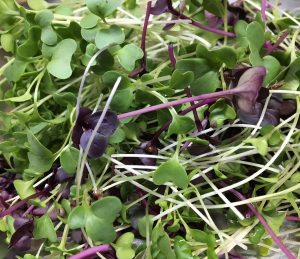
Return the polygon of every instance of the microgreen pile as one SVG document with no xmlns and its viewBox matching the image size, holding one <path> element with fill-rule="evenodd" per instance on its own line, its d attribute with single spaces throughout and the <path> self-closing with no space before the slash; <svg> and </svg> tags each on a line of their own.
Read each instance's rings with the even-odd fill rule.
<svg viewBox="0 0 300 259">
<path fill-rule="evenodd" d="M 277 1 L 177 0 L 63 0 L 49 3 L 43 0 L 30 0 L 24 1 L 0 0 L 0 26 L 1 46 L 6 63 L 0 68 L 0 139 L 0 258 L 72 258 L 162 259 L 225 258 L 259 258 L 278 253 L 285 258 L 294 259 L 299 255 L 300 189 L 300 122 L 300 55 L 299 48 L 300 16 L 283 11 Z"/>
</svg>

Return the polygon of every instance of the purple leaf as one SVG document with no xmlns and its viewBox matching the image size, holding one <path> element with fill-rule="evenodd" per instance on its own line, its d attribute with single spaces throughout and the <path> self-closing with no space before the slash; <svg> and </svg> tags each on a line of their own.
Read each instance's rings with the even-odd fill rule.
<svg viewBox="0 0 300 259">
<path fill-rule="evenodd" d="M 75 124 L 73 128 L 72 135 L 72 140 L 75 146 L 79 148 L 80 138 L 83 133 L 83 131 L 82 126 L 86 116 L 90 115 L 92 112 L 91 110 L 87 108 L 82 107 L 79 109 L 79 113 Z"/>
<path fill-rule="evenodd" d="M 242 122 L 247 124 L 256 125 L 260 118 L 262 110 L 262 104 L 258 103 L 256 103 L 253 111 L 249 113 L 242 110 L 238 108 L 237 111 L 239 118 Z M 267 109 L 264 117 L 261 123 L 261 126 L 265 126 L 270 124 L 275 126 L 278 125 L 280 120 L 279 111 L 271 109 Z"/>
<path fill-rule="evenodd" d="M 72 176 L 71 176 L 62 169 L 62 167 L 60 167 L 56 170 L 55 177 L 56 182 L 61 183 L 66 182 L 72 178 Z"/>
<path fill-rule="evenodd" d="M 96 133 L 95 137 L 88 152 L 89 157 L 94 158 L 95 158 L 99 157 L 103 155 L 108 145 L 108 142 L 107 137 L 98 133 Z M 87 145 L 92 134 L 93 130 L 86 130 L 82 135 L 80 139 L 80 145 L 83 149 L 84 150 L 86 149 Z"/>
<path fill-rule="evenodd" d="M 159 15 L 168 11 L 168 5 L 167 0 L 157 0 L 154 6 L 152 7 L 151 8 L 151 14 L 154 15 Z"/>
<path fill-rule="evenodd" d="M 251 113 L 255 112 L 255 105 L 258 95 L 260 89 L 261 89 L 265 75 L 266 75 L 266 71 L 265 67 L 254 67 L 249 69 L 245 72 L 243 74 L 239 80 L 237 87 L 234 89 L 238 92 L 236 92 L 236 100 L 238 108 L 244 112 Z"/>
<path fill-rule="evenodd" d="M 109 136 L 113 134 L 117 128 L 118 126 L 118 120 L 117 116 L 114 112 L 110 111 L 107 111 L 104 118 L 100 128 L 99 127 L 98 133 L 103 135 L 105 136 Z M 94 113 L 91 115 L 86 117 L 84 121 L 84 128 L 88 130 L 89 129 L 94 129 L 102 113 L 102 111 L 97 111 L 99 112 Z"/>
<path fill-rule="evenodd" d="M 12 247 L 20 251 L 26 251 L 30 249 L 31 245 L 31 239 L 33 228 L 33 221 L 23 218 L 19 218 L 17 219 L 16 219 L 14 224 L 16 229 L 17 229 L 12 236 L 10 242 L 9 247 Z"/>
</svg>

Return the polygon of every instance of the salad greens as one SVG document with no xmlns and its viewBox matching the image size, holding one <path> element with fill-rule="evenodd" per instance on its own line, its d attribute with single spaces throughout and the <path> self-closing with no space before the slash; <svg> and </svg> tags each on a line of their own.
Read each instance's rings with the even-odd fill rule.
<svg viewBox="0 0 300 259">
<path fill-rule="evenodd" d="M 130 259 L 151 258 L 155 259 L 236 258 L 252 255 L 258 257 L 280 252 L 286 258 L 293 259 L 299 253 L 298 228 L 282 230 L 287 221 L 299 224 L 300 218 L 299 199 L 300 178 L 299 137 L 300 96 L 299 15 L 282 11 L 276 2 L 250 0 L 238 1 L 216 0 L 159 0 L 153 1 L 131 0 L 64 0 L 50 3 L 43 0 L 26 1 L 2 0 L 0 4 L 0 45 L 5 54 L 6 63 L 0 68 L 0 135 L 0 245 L 5 258 L 107 258 Z"/>
</svg>

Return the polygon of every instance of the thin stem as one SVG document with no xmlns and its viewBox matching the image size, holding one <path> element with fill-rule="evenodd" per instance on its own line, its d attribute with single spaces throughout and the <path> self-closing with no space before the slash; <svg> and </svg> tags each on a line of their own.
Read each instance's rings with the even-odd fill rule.
<svg viewBox="0 0 300 259">
<path fill-rule="evenodd" d="M 296 259 L 296 258 L 283 243 L 279 237 L 275 234 L 273 230 L 269 225 L 264 218 L 252 204 L 246 204 L 251 211 L 252 211 L 263 226 L 265 229 L 269 234 L 273 240 L 287 257 L 289 259 Z M 239 199 L 242 200 L 246 200 L 246 196 L 245 198 L 241 193 L 234 189 L 230 189 L 229 191 Z M 218 184 L 223 187 L 225 187 L 228 185 L 227 184 L 223 182 L 219 182 Z"/>
<path fill-rule="evenodd" d="M 206 25 L 204 25 L 194 20 L 183 14 L 182 14 L 175 9 L 173 8 L 171 0 L 169 0 L 167 1 L 168 5 L 168 11 L 177 17 L 183 19 L 188 19 L 190 20 L 192 25 L 201 29 L 217 34 L 233 38 L 236 36 L 235 33 L 229 32 L 225 32 L 225 31 L 214 28 L 212 28 Z"/>
<path fill-rule="evenodd" d="M 266 53 L 266 55 L 268 55 L 277 49 L 280 45 L 286 38 L 289 34 L 289 31 L 285 31 L 274 44 L 275 45 L 273 45 L 269 48 L 268 49 Z"/>
<path fill-rule="evenodd" d="M 121 120 L 127 118 L 136 116 L 154 111 L 179 105 L 190 102 L 203 100 L 210 99 L 214 99 L 223 97 L 236 94 L 240 92 L 241 91 L 235 88 L 219 92 L 210 93 L 192 97 L 182 98 L 182 99 L 169 102 L 156 105 L 147 107 L 134 111 L 118 115 L 118 119 Z"/>
<path fill-rule="evenodd" d="M 261 0 L 261 13 L 263 21 L 266 21 L 267 19 L 266 13 L 267 7 L 267 0 Z"/>
<path fill-rule="evenodd" d="M 176 65 L 176 59 L 174 53 L 174 46 L 173 44 L 169 44 L 168 47 L 168 51 L 169 57 L 171 64 L 173 67 L 174 69 Z"/>
<path fill-rule="evenodd" d="M 70 259 L 76 259 L 89 258 L 93 256 L 94 255 L 99 252 L 100 253 L 104 253 L 108 252 L 113 251 L 112 247 L 109 245 L 102 245 L 98 246 L 92 247 L 81 252 L 77 254 L 70 257 Z"/>
<path fill-rule="evenodd" d="M 203 128 L 202 127 L 201 121 L 200 120 L 196 109 L 193 109 L 193 112 L 192 110 L 194 118 L 196 127 L 199 133 Z M 192 97 L 192 93 L 190 87 L 187 87 L 186 90 L 187 97 Z M 192 105 L 190 106 L 194 106 L 195 104 L 195 102 L 193 101 L 189 103 Z"/>
</svg>

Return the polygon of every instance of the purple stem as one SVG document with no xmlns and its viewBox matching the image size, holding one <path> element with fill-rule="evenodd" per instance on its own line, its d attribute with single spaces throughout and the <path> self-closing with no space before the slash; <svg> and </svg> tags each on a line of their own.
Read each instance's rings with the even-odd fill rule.
<svg viewBox="0 0 300 259">
<path fill-rule="evenodd" d="M 267 5 L 267 0 L 261 0 L 261 13 L 263 21 L 266 21 L 267 19 L 266 13 Z"/>
<path fill-rule="evenodd" d="M 199 133 L 203 128 L 202 127 L 201 121 L 200 120 L 196 109 L 193 109 L 193 112 L 192 110 L 194 118 L 196 127 Z M 190 87 L 187 87 L 186 89 L 186 93 L 187 97 L 192 97 L 192 95 Z M 196 102 L 192 101 L 190 102 L 191 106 L 195 105 L 195 103 Z"/>
<path fill-rule="evenodd" d="M 135 77 L 137 76 L 145 70 L 146 66 L 146 61 L 147 57 L 146 50 L 146 39 L 149 22 L 150 15 L 151 11 L 151 1 L 149 1 L 148 3 L 147 1 L 145 20 L 144 18 L 143 32 L 142 30 L 141 44 L 140 46 L 144 54 L 142 60 L 141 67 L 133 71 L 130 75 L 130 77 Z"/>
<path fill-rule="evenodd" d="M 267 56 L 269 54 L 276 50 L 279 46 L 285 39 L 289 34 L 289 31 L 285 31 L 274 44 L 275 45 L 273 45 L 270 47 L 268 49 L 266 53 Z"/>
<path fill-rule="evenodd" d="M 295 221 L 299 222 L 300 220 L 300 218 L 296 216 L 288 216 L 285 218 L 289 221 Z"/>
<path fill-rule="evenodd" d="M 100 253 L 104 253 L 112 251 L 112 247 L 111 246 L 106 244 L 107 245 L 101 245 L 89 248 L 77 254 L 70 257 L 69 259 L 81 259 L 86 258 L 86 259 L 90 258 L 94 255 L 99 252 Z"/>
<path fill-rule="evenodd" d="M 296 259 L 296 258 L 283 243 L 279 237 L 277 236 L 269 225 L 264 218 L 252 204 L 246 204 L 248 207 L 254 214 L 263 226 L 273 240 L 278 246 L 281 250 L 287 257 L 289 259 Z M 241 200 L 245 200 L 246 198 L 241 193 L 234 189 L 230 189 L 229 191 L 233 194 L 239 199 Z M 223 187 L 229 186 L 224 182 L 219 182 L 219 186 L 220 185 Z"/>
<path fill-rule="evenodd" d="M 190 20 L 192 25 L 201 29 L 217 34 L 233 38 L 236 36 L 235 33 L 229 32 L 210 27 L 211 26 L 204 25 L 194 20 L 183 14 L 182 14 L 172 7 L 172 0 L 168 0 L 168 9 L 170 13 L 181 19 L 186 19 Z"/>
<path fill-rule="evenodd" d="M 158 110 L 174 106 L 177 106 L 185 103 L 203 100 L 210 99 L 214 99 L 236 94 L 241 92 L 242 91 L 237 88 L 232 88 L 234 89 L 230 89 L 218 92 L 210 93 L 192 97 L 188 97 L 173 101 L 159 104 L 157 105 L 147 107 L 137 110 L 118 115 L 118 119 L 121 120 L 127 118 L 136 116 Z M 190 110 L 191 111 L 194 109 Z"/>
<path fill-rule="evenodd" d="M 39 196 L 46 192 L 46 188 L 45 190 L 38 192 L 18 202 L 13 205 L 4 211 L 0 212 L 0 219 L 8 215 L 10 215 L 10 214 L 24 205 L 31 199 L 37 198 Z"/>
<path fill-rule="evenodd" d="M 168 47 L 168 51 L 169 57 L 171 64 L 173 67 L 174 69 L 176 65 L 176 59 L 174 53 L 174 48 L 173 44 L 169 44 Z"/>
<path fill-rule="evenodd" d="M 208 99 L 204 101 L 203 101 L 191 106 L 184 110 L 179 113 L 179 115 L 185 115 L 190 112 L 204 105 L 212 103 L 216 101 L 215 99 Z M 168 129 L 168 128 L 172 121 L 172 119 L 171 119 L 163 125 L 155 134 L 151 142 L 155 142 L 166 129 Z"/>
</svg>

